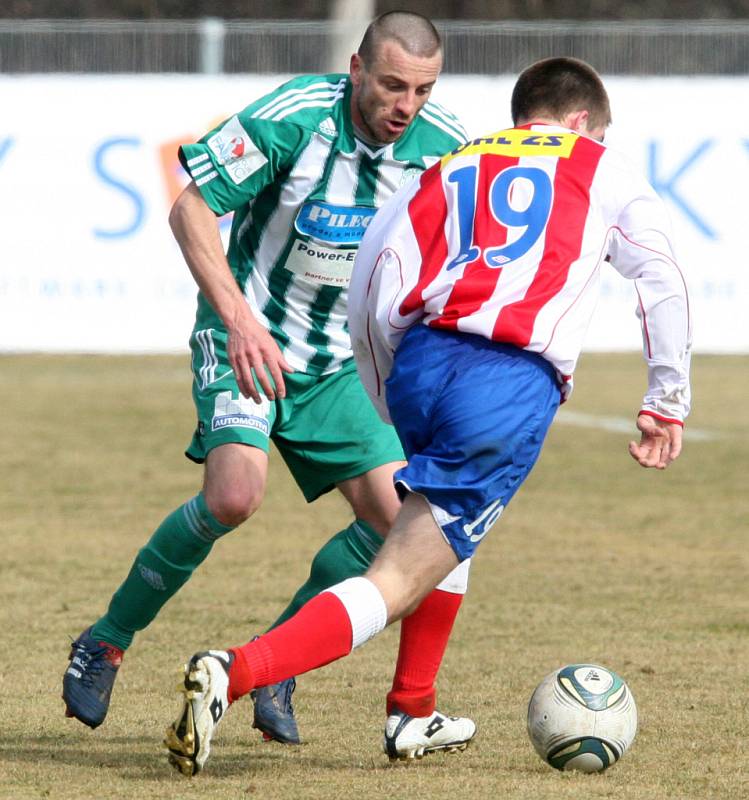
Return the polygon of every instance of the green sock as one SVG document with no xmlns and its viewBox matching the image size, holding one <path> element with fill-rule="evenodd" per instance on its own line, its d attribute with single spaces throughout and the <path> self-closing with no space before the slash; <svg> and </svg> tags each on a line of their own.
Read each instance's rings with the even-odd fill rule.
<svg viewBox="0 0 749 800">
<path fill-rule="evenodd" d="M 149 541 L 138 553 L 127 577 L 112 597 L 106 614 L 95 623 L 92 629 L 92 636 L 122 649 L 128 649 L 136 632 L 147 627 L 163 606 L 182 586 L 207 556 L 216 540 L 233 529 L 220 523 L 209 511 L 202 492 L 169 515 L 156 530 Z"/>
<path fill-rule="evenodd" d="M 271 627 L 275 628 L 295 614 L 307 601 L 322 591 L 348 578 L 363 574 L 374 559 L 383 542 L 383 538 L 368 524 L 360 520 L 355 520 L 350 526 L 333 536 L 320 550 L 313 559 L 309 577 L 305 583 L 297 592 L 289 605 Z"/>
</svg>

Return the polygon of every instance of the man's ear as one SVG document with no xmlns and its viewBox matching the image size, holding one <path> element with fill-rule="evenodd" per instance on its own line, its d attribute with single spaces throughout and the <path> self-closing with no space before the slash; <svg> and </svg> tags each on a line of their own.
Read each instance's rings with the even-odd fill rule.
<svg viewBox="0 0 749 800">
<path fill-rule="evenodd" d="M 563 118 L 562 122 L 563 126 L 568 128 L 576 132 L 583 132 L 587 131 L 587 126 L 589 117 L 589 113 L 587 109 L 583 109 L 574 112 L 570 112 Z"/>
<path fill-rule="evenodd" d="M 364 68 L 363 62 L 358 53 L 353 53 L 350 59 L 349 73 L 353 85 L 358 86 L 361 82 L 361 74 Z"/>
</svg>

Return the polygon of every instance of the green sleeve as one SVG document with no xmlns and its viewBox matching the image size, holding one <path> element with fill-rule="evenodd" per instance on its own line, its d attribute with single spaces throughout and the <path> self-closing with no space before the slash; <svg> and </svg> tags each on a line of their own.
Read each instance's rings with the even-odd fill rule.
<svg viewBox="0 0 749 800">
<path fill-rule="evenodd" d="M 209 207 L 218 215 L 230 212 L 249 202 L 287 170 L 294 160 L 305 139 L 305 131 L 293 123 L 252 119 L 249 108 L 223 122 L 194 144 L 183 145 L 179 150 L 180 162 L 195 183 Z"/>
</svg>

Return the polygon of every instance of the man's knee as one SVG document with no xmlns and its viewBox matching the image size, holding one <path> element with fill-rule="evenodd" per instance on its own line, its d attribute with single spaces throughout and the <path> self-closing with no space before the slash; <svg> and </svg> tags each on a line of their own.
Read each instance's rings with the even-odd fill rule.
<svg viewBox="0 0 749 800">
<path fill-rule="evenodd" d="M 263 491 L 247 483 L 235 482 L 230 485 L 213 486 L 208 482 L 204 488 L 204 494 L 209 511 L 222 524 L 235 527 L 247 520 L 259 507 L 262 501 Z"/>
<path fill-rule="evenodd" d="M 387 536 L 397 517 L 397 507 L 393 508 L 393 513 L 388 513 L 389 509 L 374 507 L 364 508 L 354 509 L 355 517 L 369 524 L 383 539 Z"/>
<path fill-rule="evenodd" d="M 431 514 L 427 500 L 420 495 L 408 494 L 405 499 L 396 523 L 366 575 L 379 589 L 385 601 L 390 621 L 401 618 L 412 612 L 426 595 L 458 565 L 457 558 L 452 548 L 445 539 Z"/>
<path fill-rule="evenodd" d="M 209 510 L 218 521 L 225 525 L 236 527 L 250 517 L 259 508 L 264 495 L 267 471 L 267 456 L 262 450 L 242 445 L 230 444 L 218 447 L 209 453 L 206 463 L 203 492 Z"/>
<path fill-rule="evenodd" d="M 373 469 L 368 472 L 340 484 L 339 488 L 349 502 L 357 518 L 366 522 L 383 537 L 387 535 L 394 523 L 402 505 L 393 485 L 393 472 L 403 464 L 399 462 L 393 462 Z"/>
</svg>

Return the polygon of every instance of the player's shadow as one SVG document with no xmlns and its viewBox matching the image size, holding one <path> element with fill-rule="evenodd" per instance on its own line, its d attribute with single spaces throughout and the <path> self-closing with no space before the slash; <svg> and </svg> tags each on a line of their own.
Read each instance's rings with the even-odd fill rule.
<svg viewBox="0 0 749 800">
<path fill-rule="evenodd" d="M 122 779 L 136 779 L 142 781 L 160 781 L 172 777 L 177 781 L 184 780 L 168 763 L 166 749 L 157 741 L 137 736 L 82 734 L 50 734 L 13 736 L 13 742 L 0 744 L 0 764 L 14 765 L 31 764 L 47 764 L 96 771 L 99 777 L 108 770 L 116 771 Z M 226 778 L 270 775 L 277 774 L 280 766 L 301 766 L 309 769 L 339 771 L 352 768 L 351 754 L 333 754 L 319 755 L 303 744 L 292 748 L 271 743 L 245 742 L 236 739 L 226 742 L 217 742 L 212 751 L 209 767 L 200 777 Z M 354 766 L 363 771 L 377 771 L 391 767 L 385 758 L 374 758 L 370 756 L 359 760 Z"/>
<path fill-rule="evenodd" d="M 152 744 L 141 737 L 120 736 L 98 737 L 94 734 L 89 736 L 47 734 L 43 735 L 15 735 L 12 742 L 6 742 L 0 745 L 0 764 L 14 765 L 29 764 L 44 764 L 70 766 L 82 770 L 114 770 L 125 776 L 137 776 L 141 779 L 162 779 L 167 768 L 166 749 L 162 750 L 163 755 L 160 759 L 157 743 Z"/>
</svg>

